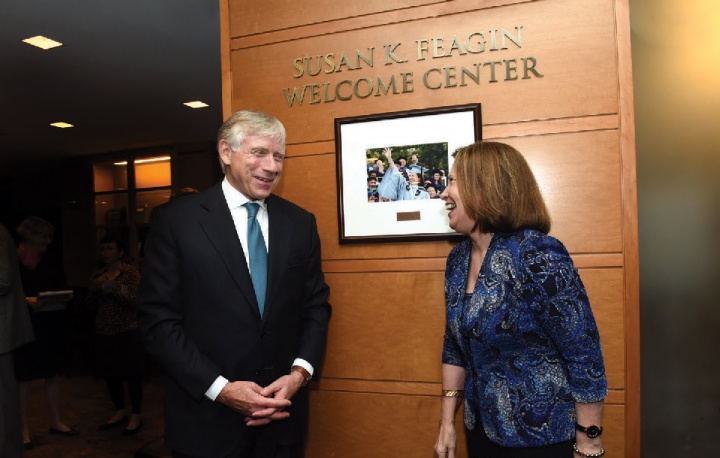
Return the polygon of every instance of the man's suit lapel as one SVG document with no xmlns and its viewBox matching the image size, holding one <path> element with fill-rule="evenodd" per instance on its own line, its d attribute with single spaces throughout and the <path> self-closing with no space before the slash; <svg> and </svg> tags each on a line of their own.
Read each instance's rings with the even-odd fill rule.
<svg viewBox="0 0 720 458">
<path fill-rule="evenodd" d="M 272 195 L 266 200 L 269 218 L 269 234 L 270 246 L 268 254 L 268 281 L 265 308 L 265 319 L 271 317 L 275 309 L 273 305 L 277 297 L 283 286 L 283 280 L 284 270 L 287 265 L 291 249 L 291 236 L 293 229 L 293 221 L 287 217 L 275 196 Z"/>
<path fill-rule="evenodd" d="M 232 217 L 219 183 L 207 193 L 207 198 L 201 204 L 206 211 L 199 219 L 199 223 L 240 289 L 248 304 L 252 305 L 259 318 L 259 310 L 255 296 L 251 278 L 242 247 L 236 231 Z"/>
</svg>

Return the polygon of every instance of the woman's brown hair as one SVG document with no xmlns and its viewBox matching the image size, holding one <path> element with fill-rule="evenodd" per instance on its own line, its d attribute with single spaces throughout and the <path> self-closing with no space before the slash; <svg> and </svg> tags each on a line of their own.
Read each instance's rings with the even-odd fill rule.
<svg viewBox="0 0 720 458">
<path fill-rule="evenodd" d="M 539 188 L 531 169 L 521 153 L 509 145 L 497 142 L 481 141 L 460 149 L 454 153 L 454 169 L 460 196 L 469 216 L 475 220 L 477 228 L 486 233 L 509 232 L 525 229 L 535 229 L 547 234 L 551 227 L 550 216 Z"/>
</svg>

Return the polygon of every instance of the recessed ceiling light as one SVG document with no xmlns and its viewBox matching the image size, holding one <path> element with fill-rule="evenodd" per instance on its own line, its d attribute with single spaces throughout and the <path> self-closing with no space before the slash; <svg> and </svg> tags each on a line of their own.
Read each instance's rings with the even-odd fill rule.
<svg viewBox="0 0 720 458">
<path fill-rule="evenodd" d="M 187 102 L 183 104 L 192 108 L 201 108 L 209 106 L 209 105 L 203 102 L 199 101 L 190 101 L 192 102 Z"/>
<path fill-rule="evenodd" d="M 170 156 L 163 156 L 161 157 L 148 158 L 142 159 L 138 159 L 134 160 L 134 163 L 137 164 L 153 162 L 169 161 L 171 159 Z"/>
<path fill-rule="evenodd" d="M 22 41 L 26 43 L 40 48 L 45 50 L 57 47 L 62 46 L 62 43 L 53 40 L 43 36 L 39 35 L 34 37 L 22 40 Z"/>
<path fill-rule="evenodd" d="M 68 128 L 75 127 L 73 126 L 75 125 L 64 122 L 56 122 L 49 125 L 60 128 Z"/>
</svg>

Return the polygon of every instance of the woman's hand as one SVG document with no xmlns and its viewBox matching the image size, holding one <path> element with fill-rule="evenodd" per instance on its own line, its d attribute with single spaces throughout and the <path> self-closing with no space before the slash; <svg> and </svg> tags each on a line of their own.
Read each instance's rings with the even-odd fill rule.
<svg viewBox="0 0 720 458">
<path fill-rule="evenodd" d="M 114 278 L 106 281 L 102 283 L 101 288 L 102 290 L 106 292 L 110 292 L 114 290 L 116 286 L 116 281 Z"/>
<path fill-rule="evenodd" d="M 26 297 L 25 299 L 26 303 L 32 310 L 36 310 L 39 306 L 40 304 L 36 295 L 31 297 Z"/>
<path fill-rule="evenodd" d="M 441 423 L 438 438 L 435 445 L 435 452 L 438 458 L 455 458 L 455 454 L 457 441 L 457 436 L 454 424 Z"/>
</svg>

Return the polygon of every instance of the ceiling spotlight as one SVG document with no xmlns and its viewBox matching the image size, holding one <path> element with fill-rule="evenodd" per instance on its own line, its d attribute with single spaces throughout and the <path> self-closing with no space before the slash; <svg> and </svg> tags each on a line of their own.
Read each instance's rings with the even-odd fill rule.
<svg viewBox="0 0 720 458">
<path fill-rule="evenodd" d="M 160 157 L 155 157 L 151 158 L 139 159 L 134 160 L 134 163 L 137 164 L 155 162 L 169 161 L 171 159 L 170 156 L 162 156 Z"/>
<path fill-rule="evenodd" d="M 203 102 L 199 101 L 193 101 L 189 102 L 185 102 L 184 105 L 185 105 L 192 108 L 201 108 L 209 106 L 209 105 Z"/>
<path fill-rule="evenodd" d="M 53 40 L 43 36 L 39 35 L 34 37 L 22 40 L 24 42 L 33 46 L 35 46 L 45 50 L 51 49 L 57 47 L 62 46 L 62 43 Z"/>
<path fill-rule="evenodd" d="M 64 122 L 56 122 L 49 125 L 60 128 L 68 128 L 75 127 L 73 126 L 75 125 Z"/>
</svg>

